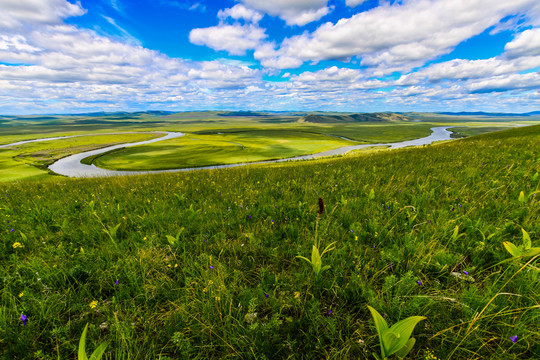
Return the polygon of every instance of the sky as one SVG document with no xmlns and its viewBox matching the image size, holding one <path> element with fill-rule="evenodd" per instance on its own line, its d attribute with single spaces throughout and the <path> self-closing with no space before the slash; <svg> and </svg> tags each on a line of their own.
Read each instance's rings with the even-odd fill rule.
<svg viewBox="0 0 540 360">
<path fill-rule="evenodd" d="M 161 110 L 174 111 L 215 110 L 375 112 L 379 111 L 420 112 L 455 111 L 524 112 L 540 110 L 540 0 L 221 0 L 0 0 L 0 114 L 34 114 Z"/>
</svg>

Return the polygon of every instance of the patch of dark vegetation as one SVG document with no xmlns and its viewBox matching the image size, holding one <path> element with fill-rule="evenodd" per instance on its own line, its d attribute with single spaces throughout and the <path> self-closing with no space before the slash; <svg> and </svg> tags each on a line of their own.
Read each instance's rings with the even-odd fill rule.
<svg viewBox="0 0 540 360">
<path fill-rule="evenodd" d="M 245 117 L 249 116 L 264 117 L 271 116 L 268 114 L 258 112 L 246 111 L 232 111 L 230 112 L 225 112 L 217 114 L 220 116 L 229 117 L 236 116 Z"/>
<path fill-rule="evenodd" d="M 323 115 L 314 114 L 307 115 L 301 118 L 304 122 L 317 123 L 330 123 L 353 122 L 383 122 L 406 121 L 411 120 L 407 117 L 399 114 L 391 113 L 358 113 L 356 114 Z"/>
</svg>

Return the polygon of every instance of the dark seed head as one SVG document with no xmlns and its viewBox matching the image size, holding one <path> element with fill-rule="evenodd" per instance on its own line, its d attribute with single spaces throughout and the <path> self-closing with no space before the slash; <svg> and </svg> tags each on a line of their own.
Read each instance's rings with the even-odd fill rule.
<svg viewBox="0 0 540 360">
<path fill-rule="evenodd" d="M 319 216 L 323 214 L 324 210 L 324 204 L 323 199 L 319 197 L 318 201 L 319 207 L 318 214 Z"/>
</svg>

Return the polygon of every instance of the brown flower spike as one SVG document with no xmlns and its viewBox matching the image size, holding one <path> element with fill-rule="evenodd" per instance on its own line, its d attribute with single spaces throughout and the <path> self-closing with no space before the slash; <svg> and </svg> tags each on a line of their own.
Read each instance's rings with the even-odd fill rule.
<svg viewBox="0 0 540 360">
<path fill-rule="evenodd" d="M 323 214 L 324 210 L 324 204 L 323 199 L 319 197 L 318 201 L 319 207 L 318 214 L 319 216 Z"/>
</svg>

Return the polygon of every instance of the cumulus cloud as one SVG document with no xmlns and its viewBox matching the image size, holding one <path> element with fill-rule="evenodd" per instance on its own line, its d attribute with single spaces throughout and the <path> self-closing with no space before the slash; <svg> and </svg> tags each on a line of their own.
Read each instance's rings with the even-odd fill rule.
<svg viewBox="0 0 540 360">
<path fill-rule="evenodd" d="M 502 2 L 495 0 L 476 0 L 464 1 L 442 0 L 418 0 L 390 5 L 384 4 L 376 8 L 339 20 L 336 24 L 325 23 L 312 33 L 306 33 L 286 39 L 282 43 L 277 56 L 295 57 L 302 61 L 315 61 L 336 59 L 345 60 L 355 57 L 361 57 L 363 65 L 379 68 L 381 73 L 387 73 L 399 70 L 403 71 L 421 65 L 427 61 L 450 51 L 458 44 L 497 23 L 506 16 L 526 11 L 531 6 L 536 5 L 536 0 L 517 0 L 510 2 Z"/>
<path fill-rule="evenodd" d="M 218 11 L 218 18 L 222 20 L 226 20 L 227 18 L 231 18 L 236 20 L 243 19 L 250 22 L 257 23 L 262 19 L 262 14 L 257 11 L 247 8 L 241 4 L 238 4 L 233 7 Z"/>
<path fill-rule="evenodd" d="M 223 50 L 233 55 L 243 55 L 247 50 L 256 48 L 266 36 L 263 29 L 252 24 L 243 25 L 237 24 L 230 25 L 226 24 L 220 24 L 216 26 L 205 28 L 198 28 L 191 30 L 189 37 L 190 41 L 197 45 L 204 45 L 218 51 Z"/>
<path fill-rule="evenodd" d="M 320 19 L 331 11 L 331 8 L 327 6 L 328 0 L 252 0 L 239 0 L 247 7 L 273 16 L 277 16 L 285 20 L 288 25 L 297 25 L 302 26 Z"/>
<path fill-rule="evenodd" d="M 506 44 L 505 49 L 509 57 L 536 56 L 540 56 L 540 28 L 536 28 L 532 29 L 526 30 L 519 34 L 510 42 Z"/>
<path fill-rule="evenodd" d="M 350 7 L 355 7 L 367 1 L 368 0 L 346 0 L 346 5 Z"/>
<path fill-rule="evenodd" d="M 40 0 L 2 0 L 0 15 L 0 28 L 17 28 L 24 25 L 43 24 L 58 24 L 64 19 L 69 17 L 82 15 L 86 12 L 81 6 L 80 2 L 72 3 L 65 0 L 50 0 L 46 1 Z"/>
</svg>

